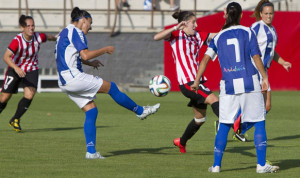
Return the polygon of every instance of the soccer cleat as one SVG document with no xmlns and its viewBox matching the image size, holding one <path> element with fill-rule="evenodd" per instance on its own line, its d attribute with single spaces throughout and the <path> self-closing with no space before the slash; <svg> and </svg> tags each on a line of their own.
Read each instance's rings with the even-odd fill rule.
<svg viewBox="0 0 300 178">
<path fill-rule="evenodd" d="M 248 141 L 245 136 L 246 135 L 242 134 L 235 133 L 235 135 L 233 137 L 234 139 L 242 142 L 247 142 Z"/>
<path fill-rule="evenodd" d="M 214 122 L 215 132 L 215 134 L 216 136 L 219 128 L 219 120 L 218 120 Z"/>
<path fill-rule="evenodd" d="M 181 153 L 186 153 L 186 147 L 185 149 L 186 145 L 184 146 L 180 144 L 180 138 L 177 138 L 173 140 L 174 145 L 178 147 L 179 148 Z"/>
<path fill-rule="evenodd" d="M 177 5 L 175 5 L 171 7 L 170 8 L 171 11 L 175 11 L 179 9 L 180 7 Z"/>
<path fill-rule="evenodd" d="M 14 120 L 13 118 L 9 121 L 9 125 L 13 127 L 16 132 L 21 132 L 22 128 L 21 130 L 20 121 L 20 120 L 16 118 Z"/>
<path fill-rule="evenodd" d="M 144 111 L 143 112 L 141 115 L 137 115 L 137 117 L 141 120 L 147 119 L 145 118 L 150 115 L 155 113 L 160 107 L 160 103 L 157 104 L 152 106 L 143 106 Z"/>
<path fill-rule="evenodd" d="M 214 166 L 208 168 L 208 170 L 209 172 L 214 173 L 219 173 L 221 171 L 220 166 L 218 166 L 212 167 Z"/>
<path fill-rule="evenodd" d="M 263 166 L 262 166 L 258 164 L 257 165 L 256 172 L 259 173 L 273 173 L 278 171 L 279 170 L 279 166 L 271 166 L 271 165 L 267 163 Z"/>
<path fill-rule="evenodd" d="M 85 159 L 105 159 L 105 157 L 104 157 L 98 152 L 92 153 L 94 154 L 87 152 L 85 157 L 87 158 Z"/>
</svg>

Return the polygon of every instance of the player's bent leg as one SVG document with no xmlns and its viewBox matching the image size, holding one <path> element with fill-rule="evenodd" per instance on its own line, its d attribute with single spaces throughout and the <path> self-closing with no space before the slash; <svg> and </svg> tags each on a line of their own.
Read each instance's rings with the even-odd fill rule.
<svg viewBox="0 0 300 178">
<path fill-rule="evenodd" d="M 191 120 L 182 136 L 182 137 L 174 139 L 173 141 L 174 145 L 180 148 L 180 152 L 183 153 L 187 152 L 186 151 L 186 149 L 185 149 L 187 141 L 192 138 L 195 133 L 199 130 L 201 126 L 205 123 L 206 119 L 206 109 L 200 109 L 193 106 L 194 115 L 194 119 Z M 175 141 L 179 139 L 179 143 L 178 141 Z"/>
<path fill-rule="evenodd" d="M 102 92 L 106 93 L 106 92 L 112 97 L 115 102 L 124 107 L 136 113 L 138 118 L 139 118 L 142 120 L 146 118 L 148 116 L 154 113 L 159 109 L 160 105 L 159 103 L 153 106 L 143 106 L 143 107 L 138 105 L 124 93 L 120 91 L 119 90 L 117 86 L 114 82 L 111 82 L 103 81 L 103 83 L 99 91 Z M 108 89 L 108 93 L 107 91 Z"/>
<path fill-rule="evenodd" d="M 1 93 L 0 98 L 0 114 L 6 107 L 8 102 L 12 95 L 12 93 Z"/>
</svg>

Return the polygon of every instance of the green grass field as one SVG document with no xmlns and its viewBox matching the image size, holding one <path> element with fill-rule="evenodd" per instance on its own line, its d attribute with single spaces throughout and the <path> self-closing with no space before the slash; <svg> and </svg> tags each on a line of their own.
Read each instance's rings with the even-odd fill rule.
<svg viewBox="0 0 300 178">
<path fill-rule="evenodd" d="M 208 107 L 207 122 L 188 143 L 186 154 L 181 154 L 178 149 L 172 145 L 172 139 L 180 137 L 187 125 L 193 117 L 192 110 L 186 106 L 188 100 L 180 93 L 174 92 L 169 94 L 165 97 L 159 98 L 153 96 L 150 92 L 144 93 L 129 93 L 128 95 L 140 105 L 154 104 L 160 101 L 161 109 L 155 114 L 142 121 L 137 118 L 133 113 L 119 106 L 107 95 L 97 95 L 96 101 L 99 112 L 97 123 L 97 151 L 106 156 L 106 160 L 85 160 L 85 154 L 86 150 L 83 130 L 84 114 L 64 93 L 45 93 L 37 94 L 28 112 L 23 116 L 21 124 L 24 132 L 18 133 L 8 126 L 8 121 L 15 111 L 17 103 L 22 96 L 22 93 L 14 96 L 0 116 L 0 178 L 13 177 L 36 177 L 40 178 L 49 177 L 61 177 L 65 178 L 72 177 L 121 177 L 136 178 L 149 177 L 153 178 L 166 177 L 266 177 L 285 177 L 290 178 L 299 177 L 300 173 L 300 118 L 300 91 L 294 91 L 289 92 L 272 92 L 272 110 L 267 116 L 266 126 L 268 139 L 267 159 L 274 164 L 279 165 L 281 169 L 278 173 L 259 175 L 255 172 L 256 164 L 256 155 L 253 140 L 253 129 L 248 132 L 250 142 L 243 143 L 232 140 L 232 130 L 229 134 L 228 143 L 223 158 L 221 174 L 210 174 L 207 170 L 213 163 L 214 131 L 213 123 L 217 118 Z"/>
</svg>

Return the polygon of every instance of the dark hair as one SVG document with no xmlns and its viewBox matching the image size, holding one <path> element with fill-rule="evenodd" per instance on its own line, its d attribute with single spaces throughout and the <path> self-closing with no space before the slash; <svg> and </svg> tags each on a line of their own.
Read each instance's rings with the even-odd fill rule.
<svg viewBox="0 0 300 178">
<path fill-rule="evenodd" d="M 194 13 L 193 13 L 189 11 L 178 11 L 174 13 L 173 13 L 172 17 L 176 19 L 178 19 L 178 23 L 183 22 L 181 21 L 186 21 L 190 19 L 190 17 L 195 16 Z"/>
<path fill-rule="evenodd" d="M 251 17 L 255 17 L 257 22 L 258 21 L 261 19 L 260 14 L 262 11 L 264 7 L 269 6 L 271 6 L 274 10 L 274 6 L 273 3 L 268 0 L 261 0 L 257 5 L 254 11 L 254 12 Z"/>
<path fill-rule="evenodd" d="M 19 25 L 22 27 L 26 27 L 27 25 L 26 20 L 28 19 L 32 19 L 34 21 L 32 17 L 30 16 L 21 15 L 19 19 Z"/>
<path fill-rule="evenodd" d="M 81 10 L 77 7 L 73 8 L 73 9 L 71 13 L 71 21 L 74 22 L 79 20 L 84 17 L 85 18 L 92 18 L 90 14 L 91 13 L 89 13 L 85 10 Z"/>
<path fill-rule="evenodd" d="M 242 11 L 242 9 L 239 3 L 235 2 L 232 2 L 228 4 L 226 10 L 227 18 L 225 24 L 222 29 L 225 29 L 231 26 L 235 25 L 239 25 L 240 23 L 240 18 Z"/>
</svg>

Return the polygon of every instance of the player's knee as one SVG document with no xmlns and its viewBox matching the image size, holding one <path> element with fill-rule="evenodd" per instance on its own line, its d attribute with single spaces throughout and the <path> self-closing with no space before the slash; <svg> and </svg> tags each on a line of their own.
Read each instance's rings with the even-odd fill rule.
<svg viewBox="0 0 300 178">
<path fill-rule="evenodd" d="M 206 117 L 200 118 L 198 118 L 194 117 L 194 120 L 197 125 L 201 125 L 205 123 L 206 119 Z"/>
<path fill-rule="evenodd" d="M 119 92 L 119 90 L 117 86 L 114 82 L 111 82 L 111 86 L 109 91 L 108 94 L 113 95 L 111 94 L 115 94 Z"/>
</svg>

